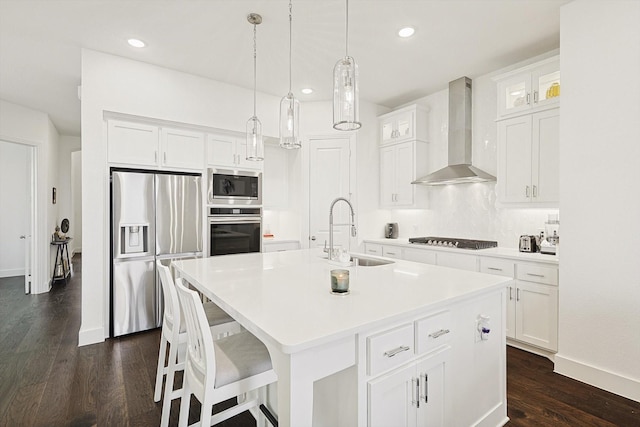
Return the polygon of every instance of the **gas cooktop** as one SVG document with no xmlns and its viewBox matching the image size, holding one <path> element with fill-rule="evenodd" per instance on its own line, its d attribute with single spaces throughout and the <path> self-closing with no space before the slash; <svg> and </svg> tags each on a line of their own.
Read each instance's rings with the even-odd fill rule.
<svg viewBox="0 0 640 427">
<path fill-rule="evenodd" d="M 496 241 L 490 241 L 466 239 L 437 237 L 417 237 L 413 238 L 409 238 L 409 242 L 415 244 L 423 244 L 433 246 L 456 248 L 463 249 L 471 249 L 473 250 L 490 248 L 498 246 Z"/>
</svg>

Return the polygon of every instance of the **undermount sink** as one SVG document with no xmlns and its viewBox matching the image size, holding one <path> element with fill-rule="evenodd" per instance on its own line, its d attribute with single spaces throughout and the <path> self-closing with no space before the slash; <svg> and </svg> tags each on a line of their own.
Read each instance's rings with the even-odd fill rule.
<svg viewBox="0 0 640 427">
<path fill-rule="evenodd" d="M 356 256 L 352 256 L 351 260 L 355 265 L 357 259 L 358 266 L 366 267 L 373 266 L 377 266 L 391 264 L 395 262 L 393 261 L 381 259 Z"/>
</svg>

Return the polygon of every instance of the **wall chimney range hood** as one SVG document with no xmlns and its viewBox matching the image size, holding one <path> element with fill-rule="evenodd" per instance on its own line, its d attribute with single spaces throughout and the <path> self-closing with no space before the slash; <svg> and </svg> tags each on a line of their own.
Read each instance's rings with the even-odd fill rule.
<svg viewBox="0 0 640 427">
<path fill-rule="evenodd" d="M 462 77 L 449 83 L 449 104 L 448 153 L 448 166 L 415 180 L 412 184 L 432 186 L 436 185 L 459 184 L 496 181 L 496 177 L 477 168 L 472 165 L 472 154 L 471 97 L 472 93 L 471 80 L 467 77 Z"/>
</svg>

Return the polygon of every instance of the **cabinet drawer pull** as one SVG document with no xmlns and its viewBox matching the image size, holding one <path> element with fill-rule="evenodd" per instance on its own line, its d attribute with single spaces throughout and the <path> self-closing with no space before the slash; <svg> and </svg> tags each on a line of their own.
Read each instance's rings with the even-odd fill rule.
<svg viewBox="0 0 640 427">
<path fill-rule="evenodd" d="M 527 273 L 526 273 L 527 275 L 535 277 L 544 278 L 545 276 L 541 274 Z"/>
<path fill-rule="evenodd" d="M 488 267 L 488 270 L 501 271 L 503 271 L 503 269 L 494 267 Z"/>
<path fill-rule="evenodd" d="M 390 255 L 396 256 L 396 253 L 394 252 L 387 251 L 387 254 Z"/>
<path fill-rule="evenodd" d="M 384 356 L 389 357 L 389 358 L 394 356 L 402 352 L 410 350 L 410 347 L 408 346 L 402 346 L 395 348 L 395 349 L 384 352 Z"/>
<path fill-rule="evenodd" d="M 429 333 L 428 337 L 436 339 L 443 335 L 450 333 L 450 330 L 448 329 L 442 329 L 438 331 L 430 334 Z"/>
</svg>

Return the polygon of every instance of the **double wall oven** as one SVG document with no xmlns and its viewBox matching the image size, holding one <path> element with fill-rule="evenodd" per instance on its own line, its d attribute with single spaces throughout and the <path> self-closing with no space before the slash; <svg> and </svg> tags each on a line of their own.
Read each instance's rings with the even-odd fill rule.
<svg viewBox="0 0 640 427">
<path fill-rule="evenodd" d="M 262 220 L 262 172 L 209 168 L 208 173 L 208 196 L 207 255 L 211 256 L 255 252 L 261 252 Z"/>
</svg>

